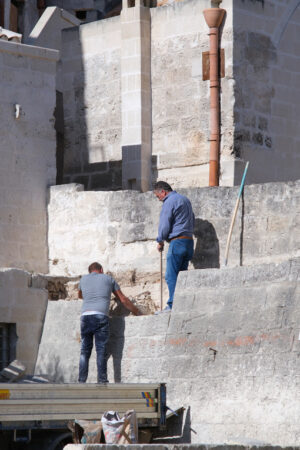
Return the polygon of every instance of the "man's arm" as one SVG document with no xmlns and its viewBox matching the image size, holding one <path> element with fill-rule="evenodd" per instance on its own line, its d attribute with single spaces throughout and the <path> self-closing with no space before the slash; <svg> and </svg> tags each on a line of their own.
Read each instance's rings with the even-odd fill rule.
<svg viewBox="0 0 300 450">
<path fill-rule="evenodd" d="M 164 242 L 168 237 L 170 233 L 172 227 L 173 217 L 173 211 L 172 206 L 168 204 L 164 204 L 161 211 L 159 224 L 158 231 L 157 241 L 158 243 L 157 247 L 158 251 L 163 251 L 164 247 Z"/>
<path fill-rule="evenodd" d="M 79 288 L 78 293 L 78 297 L 79 299 L 83 299 L 82 292 Z"/>
<path fill-rule="evenodd" d="M 121 290 L 115 290 L 117 291 L 113 291 L 113 293 L 127 309 L 135 315 L 137 316 L 142 314 L 138 308 L 123 294 Z"/>
</svg>

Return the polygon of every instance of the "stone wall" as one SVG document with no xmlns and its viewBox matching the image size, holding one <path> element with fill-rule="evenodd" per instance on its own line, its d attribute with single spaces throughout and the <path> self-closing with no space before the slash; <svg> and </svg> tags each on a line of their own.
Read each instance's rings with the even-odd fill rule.
<svg viewBox="0 0 300 450">
<path fill-rule="evenodd" d="M 109 190 L 122 188 L 121 161 L 121 88 L 120 60 L 121 42 L 120 17 L 115 17 L 110 19 L 91 23 L 63 31 L 62 56 L 62 66 L 64 113 L 64 176 L 65 182 L 79 182 L 84 184 L 86 188 L 95 190 L 100 189 Z"/>
<path fill-rule="evenodd" d="M 299 439 L 298 417 L 300 412 L 298 399 L 299 381 L 299 361 L 300 343 L 298 339 L 300 313 L 298 301 L 299 297 L 300 258 L 277 264 L 269 264 L 246 267 L 187 271 L 180 273 L 172 313 L 157 316 L 118 318 L 111 319 L 109 374 L 110 382 L 167 382 L 167 405 L 173 409 L 183 406 L 189 410 L 190 419 L 184 441 L 208 444 L 271 445 L 288 446 L 296 445 Z M 79 321 L 81 301 L 60 302 L 49 302 L 36 371 L 40 373 L 47 373 L 58 381 L 73 382 L 77 380 L 80 345 Z M 91 355 L 89 382 L 96 382 L 95 355 Z"/>
<path fill-rule="evenodd" d="M 209 51 L 208 27 L 204 19 L 203 10 L 210 7 L 209 2 L 202 0 L 193 0 L 180 2 L 151 10 L 152 24 L 151 34 L 152 42 L 151 52 L 152 60 L 152 88 L 153 154 L 156 158 L 157 169 L 153 173 L 153 178 L 164 179 L 181 187 L 208 186 L 209 140 L 209 81 L 202 81 L 202 52 Z M 226 75 L 222 80 L 222 92 L 221 107 L 222 127 L 221 154 L 228 154 L 232 148 L 233 113 L 232 108 L 233 87 L 232 78 L 232 20 L 231 15 L 232 1 L 226 0 L 220 5 L 227 11 L 221 36 L 221 47 L 225 49 Z M 223 171 L 221 184 L 233 184 L 228 173 Z"/>
<path fill-rule="evenodd" d="M 63 49 L 62 53 L 64 84 L 65 140 L 65 182 L 82 182 L 86 188 L 108 190 L 121 188 L 121 134 L 125 143 L 128 131 L 135 119 L 145 112 L 148 122 L 142 125 L 152 129 L 152 182 L 158 178 L 165 178 L 181 187 L 204 186 L 208 184 L 209 137 L 209 81 L 202 81 L 202 52 L 209 50 L 208 30 L 202 11 L 208 5 L 206 0 L 193 0 L 151 9 L 151 62 L 152 116 L 151 120 L 151 101 L 140 108 L 139 103 L 134 97 L 130 103 L 131 119 L 124 116 L 121 126 L 121 87 L 120 82 L 121 48 L 128 36 L 123 33 L 121 38 L 121 21 L 119 17 L 81 25 L 80 30 L 74 28 L 63 33 Z M 232 108 L 233 84 L 230 70 L 222 82 L 222 89 L 226 94 L 222 103 L 222 148 L 232 148 L 233 113 Z M 224 0 L 224 5 L 228 10 L 221 41 L 226 54 L 226 67 L 232 67 L 231 0 Z M 137 77 L 124 84 L 122 93 L 124 105 L 135 87 L 142 91 L 142 104 L 146 95 L 145 80 L 149 78 L 150 68 L 144 74 L 141 80 Z M 127 71 L 131 72 L 129 62 L 140 54 L 139 46 L 132 42 L 124 53 L 127 63 Z M 223 184 L 233 184 L 231 175 L 227 170 L 223 175 Z M 132 145 L 141 143 L 137 138 L 133 141 Z M 141 36 L 146 35 L 145 29 Z"/>
<path fill-rule="evenodd" d="M 0 203 L 0 242 L 1 248 L 0 267 L 16 267 L 43 272 L 47 272 L 47 240 L 46 207 L 46 189 L 48 185 L 55 183 L 56 171 L 56 164 L 55 160 L 56 144 L 54 125 L 56 62 L 58 58 L 58 51 L 33 47 L 0 40 L 1 95 L 0 122 L 0 136 L 1 140 L 0 149 L 1 158 L 0 177 L 1 194 Z M 16 104 L 20 105 L 20 109 L 16 112 Z"/>
<path fill-rule="evenodd" d="M 15 269 L 0 269 L 0 296 L 1 300 L 0 311 L 0 323 L 15 324 L 17 337 L 16 348 L 16 358 L 22 362 L 27 367 L 26 374 L 33 374 L 38 352 L 44 321 L 47 305 L 48 292 L 45 289 L 45 282 L 39 276 L 33 276 L 27 272 Z"/>
<path fill-rule="evenodd" d="M 235 81 L 235 102 L 234 107 L 235 121 L 234 154 L 238 157 L 251 162 L 248 177 L 248 183 L 299 179 L 299 157 L 300 132 L 297 118 L 300 113 L 299 99 L 300 95 L 300 57 L 297 43 L 300 30 L 300 7 L 298 1 L 279 2 L 275 0 L 261 1 L 249 1 L 237 0 L 233 12 L 233 77 Z"/>
<path fill-rule="evenodd" d="M 299 33 L 300 11 L 297 0 L 287 2 L 251 0 L 236 0 L 223 0 L 221 6 L 227 11 L 221 29 L 221 46 L 225 53 L 225 77 L 221 79 L 221 126 L 220 185 L 232 185 L 240 182 L 244 161 L 249 160 L 250 166 L 247 183 L 298 179 L 299 132 L 296 119 L 299 114 L 299 55 L 297 51 L 297 37 Z M 182 187 L 204 186 L 208 184 L 209 136 L 209 81 L 202 81 L 202 53 L 209 50 L 208 28 L 203 18 L 203 10 L 211 6 L 207 0 L 168 2 L 159 8 L 151 8 L 151 80 L 152 116 L 147 125 L 152 128 L 152 180 L 165 179 Z M 121 123 L 120 63 L 122 43 L 120 17 L 115 17 L 98 22 L 81 26 L 80 37 L 77 30 L 65 34 L 66 94 L 64 100 L 67 119 L 65 130 L 66 138 L 66 181 L 81 181 L 90 189 L 121 189 L 120 139 L 130 125 L 123 119 L 123 130 Z M 133 120 L 140 115 L 140 106 L 137 105 Z M 136 57 L 137 47 L 133 44 L 131 58 Z M 126 103 L 127 87 L 124 91 L 123 103 Z M 147 112 L 151 109 L 151 102 L 147 102 Z M 81 48 L 85 41 L 89 47 Z M 131 102 L 132 113 L 135 105 Z"/>
<path fill-rule="evenodd" d="M 83 192 L 80 185 L 51 186 L 48 211 L 49 225 L 48 237 L 49 241 L 49 271 L 51 275 L 64 276 L 77 276 L 87 272 L 87 268 L 90 263 L 98 260 L 103 264 L 104 270 L 112 272 L 118 279 L 128 295 L 137 295 L 144 291 L 150 291 L 154 302 L 159 304 L 159 276 L 160 264 L 155 242 L 161 204 L 151 192 L 143 194 L 134 191 L 112 192 Z M 291 183 L 275 183 L 247 186 L 242 199 L 233 233 L 229 256 L 229 265 L 248 265 L 262 262 L 281 261 L 293 255 L 299 257 L 300 245 L 298 229 L 300 216 L 299 204 L 300 182 Z M 181 190 L 191 200 L 196 217 L 195 230 L 195 256 L 190 267 L 197 268 L 218 267 L 224 263 L 227 236 L 237 196 L 238 189 L 224 187 Z M 166 253 L 164 251 L 164 268 Z"/>
</svg>

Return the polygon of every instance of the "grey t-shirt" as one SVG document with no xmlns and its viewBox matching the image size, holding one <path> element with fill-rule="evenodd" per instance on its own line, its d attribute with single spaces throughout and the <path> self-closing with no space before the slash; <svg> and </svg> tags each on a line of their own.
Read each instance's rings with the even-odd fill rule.
<svg viewBox="0 0 300 450">
<path fill-rule="evenodd" d="M 79 288 L 82 292 L 83 299 L 82 312 L 83 313 L 87 311 L 98 311 L 108 316 L 110 301 L 111 297 L 111 293 L 121 289 L 118 284 L 110 275 L 93 272 L 83 276 L 80 281 Z"/>
</svg>

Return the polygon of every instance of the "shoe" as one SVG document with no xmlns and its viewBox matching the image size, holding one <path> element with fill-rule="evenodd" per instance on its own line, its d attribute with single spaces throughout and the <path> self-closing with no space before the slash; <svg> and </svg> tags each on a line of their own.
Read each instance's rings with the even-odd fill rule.
<svg viewBox="0 0 300 450">
<path fill-rule="evenodd" d="M 167 313 L 172 311 L 172 308 L 168 305 L 161 311 L 156 311 L 155 314 L 156 315 L 164 313 Z"/>
</svg>

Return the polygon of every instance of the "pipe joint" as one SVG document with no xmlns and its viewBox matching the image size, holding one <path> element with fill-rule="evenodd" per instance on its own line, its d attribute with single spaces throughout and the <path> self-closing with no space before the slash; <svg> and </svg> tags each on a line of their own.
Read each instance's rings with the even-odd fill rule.
<svg viewBox="0 0 300 450">
<path fill-rule="evenodd" d="M 218 28 L 214 28 L 216 27 L 212 28 L 211 28 L 208 34 L 208 36 L 217 36 L 218 34 Z"/>
<path fill-rule="evenodd" d="M 203 12 L 206 22 L 209 28 L 219 28 L 222 22 L 225 13 L 225 9 L 219 8 L 208 8 L 210 9 L 205 9 Z"/>
</svg>

